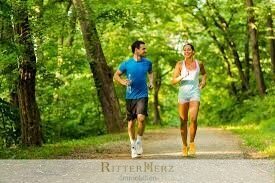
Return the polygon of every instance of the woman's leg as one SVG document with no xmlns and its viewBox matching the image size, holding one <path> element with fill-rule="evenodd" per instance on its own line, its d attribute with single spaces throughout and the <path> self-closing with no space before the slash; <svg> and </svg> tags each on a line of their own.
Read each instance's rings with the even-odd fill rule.
<svg viewBox="0 0 275 183">
<path fill-rule="evenodd" d="M 199 101 L 190 101 L 189 106 L 190 122 L 190 129 L 189 127 L 190 135 L 190 143 L 193 143 L 195 139 L 197 128 L 197 119 L 200 103 Z"/>
<path fill-rule="evenodd" d="M 178 107 L 180 119 L 180 128 L 182 140 L 183 146 L 187 147 L 187 135 L 188 131 L 187 129 L 188 113 L 189 103 L 187 102 L 183 104 L 179 104 Z"/>
</svg>

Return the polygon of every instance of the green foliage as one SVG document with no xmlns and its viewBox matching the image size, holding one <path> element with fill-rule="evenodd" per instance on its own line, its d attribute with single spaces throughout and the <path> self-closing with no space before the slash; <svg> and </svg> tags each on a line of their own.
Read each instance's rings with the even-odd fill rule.
<svg viewBox="0 0 275 183">
<path fill-rule="evenodd" d="M 227 126 L 224 128 L 229 129 L 238 134 L 244 139 L 244 143 L 248 146 L 260 152 L 263 156 L 271 158 L 275 158 L 275 135 L 274 137 L 275 131 L 275 127 L 274 123 L 275 119 L 274 117 L 269 118 L 271 119 L 266 120 L 262 120 L 259 125 L 251 124 L 243 125 Z"/>
<path fill-rule="evenodd" d="M 40 108 L 41 107 L 43 123 L 45 132 L 45 140 L 50 141 L 56 140 L 62 138 L 79 138 L 83 136 L 92 135 L 98 135 L 106 132 L 105 130 L 101 114 L 101 110 L 96 96 L 95 89 L 91 87 L 91 79 L 88 72 L 86 75 L 75 73 L 77 74 L 72 74 L 66 77 L 62 76 L 59 76 L 59 80 L 61 80 L 62 85 L 57 88 L 53 85 L 52 87 L 50 84 L 46 87 L 38 90 L 39 95 L 38 100 Z M 48 77 L 46 82 L 50 82 Z M 77 98 L 79 100 L 74 100 Z"/>
<path fill-rule="evenodd" d="M 261 65 L 268 90 L 268 95 L 263 98 L 257 97 L 256 85 L 251 60 L 247 69 L 244 63 L 245 53 L 245 45 L 247 38 L 246 21 L 247 17 L 245 9 L 245 3 L 240 1 L 210 0 L 211 7 L 204 0 L 196 1 L 190 0 L 186 1 L 144 0 L 133 1 L 127 0 L 101 1 L 97 0 L 87 0 L 88 4 L 93 11 L 92 15 L 95 19 L 105 57 L 109 66 L 115 71 L 120 63 L 132 55 L 130 47 L 133 41 L 140 39 L 146 42 L 148 50 L 148 58 L 152 61 L 155 74 L 163 75 L 161 79 L 162 83 L 159 94 L 159 107 L 164 125 L 178 126 L 177 97 L 177 86 L 171 86 L 172 71 L 177 61 L 182 60 L 181 50 L 183 42 L 187 41 L 192 42 L 195 47 L 197 59 L 204 63 L 207 73 L 207 86 L 202 91 L 199 118 L 199 124 L 213 125 L 226 124 L 259 124 L 265 132 L 274 130 L 271 120 L 274 113 L 274 83 L 271 72 L 271 65 L 269 53 L 269 39 L 266 35 L 266 16 L 269 10 L 269 3 L 265 1 L 255 1 L 255 6 L 259 44 L 261 55 Z M 42 5 L 36 1 L 28 0 L 29 15 L 37 59 L 36 93 L 39 108 L 41 112 L 44 142 L 49 143 L 64 139 L 75 138 L 106 133 L 99 101 L 86 55 L 79 23 L 74 19 L 75 13 L 69 1 L 44 1 Z M 15 90 L 18 76 L 18 54 L 21 50 L 13 42 L 14 38 L 11 27 L 11 2 L 7 0 L 1 0 L 0 13 L 0 89 L 0 97 L 7 101 L 10 99 L 10 92 Z M 234 42 L 244 70 L 249 69 L 250 90 L 246 91 L 241 90 L 239 74 L 235 64 L 232 51 L 226 43 L 226 38 Z M 125 114 L 124 100 L 125 88 L 116 84 L 116 93 L 119 98 L 122 113 Z M 215 21 L 220 24 L 217 11 L 229 24 L 227 33 L 218 28 Z M 151 90 L 149 102 L 149 124 L 153 119 L 153 93 Z M 217 40 L 224 45 L 225 55 L 222 55 L 218 46 L 211 36 L 211 32 L 215 34 Z M 228 75 L 226 63 L 223 56 L 226 56 L 231 67 L 232 77 Z M 230 85 L 233 81 L 237 89 L 237 94 L 233 95 Z M 8 135 L 4 135 L 1 140 L 5 139 Z"/>
<path fill-rule="evenodd" d="M 274 102 L 275 98 L 274 94 L 270 93 L 270 94 L 263 98 L 259 97 L 251 97 L 245 100 L 239 101 L 234 97 L 230 96 L 224 92 L 224 94 L 219 92 L 219 93 L 215 92 L 215 95 L 210 96 L 209 93 L 212 92 L 207 89 L 209 92 L 207 96 L 203 98 L 202 107 L 201 105 L 202 115 L 202 121 L 207 124 L 211 125 L 222 124 L 236 123 L 241 124 L 259 124 L 261 120 L 266 120 L 270 119 L 275 112 L 275 106 Z M 216 97 L 219 96 L 219 98 Z"/>
<path fill-rule="evenodd" d="M 3 147 L 10 147 L 10 146 L 19 144 L 20 140 L 21 131 L 20 130 L 20 126 L 19 113 L 18 108 L 14 107 L 9 103 L 5 101 L 0 98 L 0 144 L 0 148 Z"/>
</svg>

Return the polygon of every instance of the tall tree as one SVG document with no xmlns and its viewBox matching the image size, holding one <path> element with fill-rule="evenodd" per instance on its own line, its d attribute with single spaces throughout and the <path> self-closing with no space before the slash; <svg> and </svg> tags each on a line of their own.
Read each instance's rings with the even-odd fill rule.
<svg viewBox="0 0 275 183">
<path fill-rule="evenodd" d="M 161 115 L 159 107 L 160 105 L 159 97 L 160 87 L 161 89 L 163 78 L 172 70 L 164 71 L 166 72 L 161 71 L 160 65 L 159 64 L 157 60 L 156 62 L 154 62 L 154 95 L 154 103 L 153 101 L 154 109 L 154 119 L 153 124 L 158 125 L 162 125 L 162 122 Z M 162 58 L 162 56 L 159 58 L 164 60 L 166 58 Z"/>
<path fill-rule="evenodd" d="M 257 86 L 259 93 L 261 96 L 265 95 L 266 86 L 265 85 L 263 76 L 260 63 L 260 58 L 257 33 L 256 24 L 253 7 L 253 1 L 251 0 L 246 0 L 246 4 L 248 13 L 248 19 L 250 35 L 250 39 L 252 48 L 252 53 L 254 72 Z"/>
<path fill-rule="evenodd" d="M 40 115 L 36 101 L 35 92 L 36 66 L 36 59 L 34 51 L 34 46 L 31 37 L 31 33 L 28 14 L 27 4 L 27 0 L 19 0 L 21 1 L 13 0 L 13 16 L 14 30 L 16 38 L 15 40 L 18 45 L 20 51 L 18 59 L 19 63 L 19 69 L 18 92 L 18 98 L 21 124 L 22 144 L 29 146 L 42 144 L 42 136 L 40 123 L 41 123 Z"/>
<path fill-rule="evenodd" d="M 211 30 L 210 26 L 211 26 L 207 18 L 203 13 L 201 9 L 197 6 L 194 7 L 200 10 L 200 13 L 195 14 L 192 10 L 185 10 L 188 12 L 196 19 L 197 19 L 200 24 L 202 24 L 205 29 L 205 30 L 213 40 L 216 45 L 219 49 L 223 58 L 226 63 L 227 67 L 227 73 L 229 78 L 233 79 L 233 74 L 231 70 L 231 64 L 228 57 L 226 53 L 226 44 L 221 41 L 219 41 L 218 37 L 215 32 Z M 237 90 L 236 85 L 234 81 L 231 81 L 230 84 L 230 91 L 233 95 L 237 96 Z"/>
<path fill-rule="evenodd" d="M 229 29 L 231 18 L 230 18 L 228 22 L 221 14 L 214 3 L 207 0 L 206 3 L 207 5 L 214 13 L 211 17 L 216 27 L 219 28 L 223 35 L 225 40 L 226 40 L 228 46 L 231 50 L 234 60 L 234 64 L 235 64 L 238 70 L 240 78 L 242 82 L 242 86 L 243 90 L 247 90 L 249 87 L 248 78 L 247 80 L 246 76 L 243 71 L 243 67 L 241 62 L 236 43 Z M 235 12 L 232 12 L 232 17 Z"/>
<path fill-rule="evenodd" d="M 75 10 L 74 6 L 71 6 L 71 11 L 68 16 L 69 16 L 69 22 L 70 28 L 69 33 L 69 37 L 67 41 L 67 45 L 68 47 L 72 47 L 74 41 L 74 37 L 76 32 L 76 19 L 77 19 Z"/>
<path fill-rule="evenodd" d="M 97 31 L 95 21 L 93 20 L 93 16 L 92 11 L 89 7 L 85 0 L 72 0 L 75 7 L 80 24 L 84 42 L 87 55 L 97 90 L 97 93 L 101 104 L 104 117 L 108 132 L 116 132 L 121 130 L 122 126 L 122 122 L 120 113 L 119 104 L 115 94 L 114 86 L 112 78 L 113 78 L 113 73 L 111 69 L 107 64 L 103 52 Z"/>
<path fill-rule="evenodd" d="M 269 37 L 270 41 L 269 39 L 270 45 L 270 55 L 271 59 L 272 71 L 273 75 L 275 75 L 275 39 L 273 29 L 273 25 L 272 12 L 271 7 L 268 8 L 267 23 Z"/>
<path fill-rule="evenodd" d="M 245 68 L 245 74 L 248 81 L 249 83 L 250 75 L 250 71 L 251 67 L 249 53 L 249 44 L 250 36 L 248 23 L 248 19 L 247 18 L 246 34 L 246 39 L 244 45 L 244 50 L 245 58 L 244 56 Z"/>
<path fill-rule="evenodd" d="M 153 124 L 157 125 L 161 125 L 161 118 L 159 108 L 159 92 L 161 85 L 162 80 L 161 76 L 161 72 L 159 64 L 159 60 L 155 60 L 154 63 L 154 95 L 153 93 L 154 99 L 153 105 L 154 107 L 154 117 Z"/>
</svg>

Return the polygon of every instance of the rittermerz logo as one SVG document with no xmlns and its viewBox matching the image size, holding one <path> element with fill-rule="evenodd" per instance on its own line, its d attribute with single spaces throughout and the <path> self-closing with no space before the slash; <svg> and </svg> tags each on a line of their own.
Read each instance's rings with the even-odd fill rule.
<svg viewBox="0 0 275 183">
<path fill-rule="evenodd" d="M 157 164 L 153 162 L 144 162 L 143 164 L 139 165 L 126 165 L 121 164 L 117 165 L 112 165 L 108 162 L 101 162 L 101 172 L 157 172 L 161 173 L 166 172 L 174 172 L 174 168 L 172 165 L 158 164 Z"/>
</svg>

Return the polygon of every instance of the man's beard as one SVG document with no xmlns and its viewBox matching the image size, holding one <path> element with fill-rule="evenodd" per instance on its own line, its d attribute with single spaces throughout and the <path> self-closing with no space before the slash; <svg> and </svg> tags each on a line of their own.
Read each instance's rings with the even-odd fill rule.
<svg viewBox="0 0 275 183">
<path fill-rule="evenodd" d="M 145 57 L 147 55 L 145 54 L 141 54 L 140 57 Z"/>
</svg>

